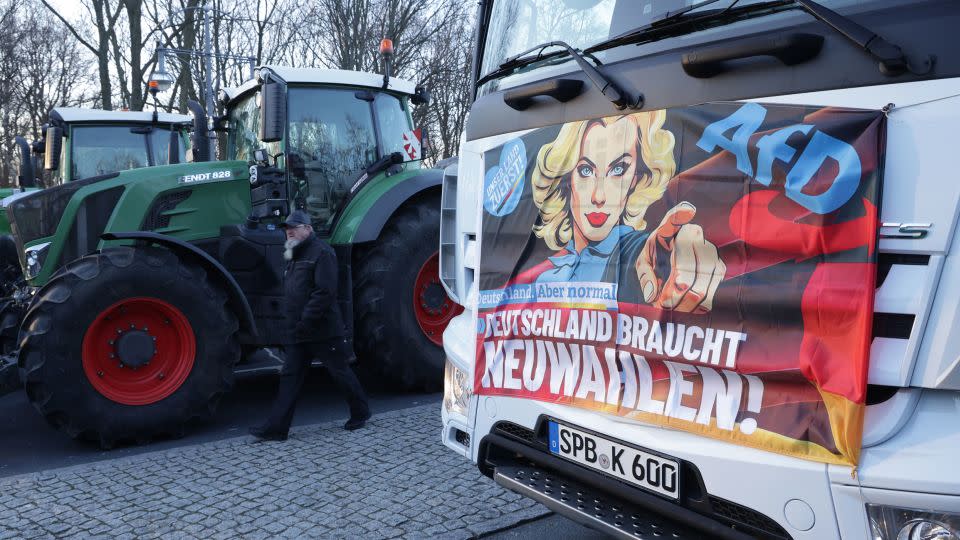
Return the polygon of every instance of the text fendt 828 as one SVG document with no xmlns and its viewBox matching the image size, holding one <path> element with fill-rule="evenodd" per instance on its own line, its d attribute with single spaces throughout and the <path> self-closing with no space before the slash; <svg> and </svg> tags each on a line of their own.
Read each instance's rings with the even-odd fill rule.
<svg viewBox="0 0 960 540">
<path fill-rule="evenodd" d="M 960 308 L 960 237 L 957 233 L 960 186 L 954 179 L 955 127 L 960 120 L 960 5 L 950 1 L 838 0 L 676 2 L 492 0 L 481 2 L 475 61 L 476 92 L 456 166 L 445 170 L 441 217 L 440 270 L 446 290 L 466 309 L 444 331 L 446 366 L 442 440 L 496 482 L 613 536 L 650 538 L 957 539 L 960 526 L 960 473 L 953 462 L 960 443 Z"/>
<path fill-rule="evenodd" d="M 37 288 L 20 329 L 19 372 L 29 399 L 51 424 L 70 434 L 109 446 L 120 440 L 146 440 L 154 436 L 181 433 L 188 420 L 212 413 L 219 397 L 230 387 L 235 369 L 267 357 L 250 353 L 287 341 L 282 304 L 284 234 L 277 224 L 294 208 L 304 209 L 313 217 L 315 230 L 337 249 L 340 268 L 340 304 L 345 313 L 361 364 L 404 388 L 438 387 L 442 378 L 441 331 L 457 306 L 448 300 L 436 274 L 441 171 L 421 168 L 419 135 L 412 127 L 411 107 L 427 96 L 408 81 L 368 73 L 266 66 L 258 68 L 256 78 L 222 95 L 225 114 L 219 123 L 226 136 L 226 160 L 155 167 L 121 172 L 45 190 L 12 202 L 6 209 L 24 257 L 27 285 Z"/>
<path fill-rule="evenodd" d="M 190 115 L 141 111 L 109 111 L 69 107 L 54 107 L 40 139 L 29 143 L 20 135 L 14 140 L 18 150 L 18 186 L 0 189 L 0 205 L 5 205 L 45 186 L 55 186 L 122 170 L 184 162 L 189 148 Z M 0 354 L 0 394 L 20 388 L 15 353 L 21 319 L 31 298 L 29 290 L 22 286 L 21 262 L 6 213 L 0 210 Z M 43 169 L 50 176 L 44 181 Z"/>
</svg>

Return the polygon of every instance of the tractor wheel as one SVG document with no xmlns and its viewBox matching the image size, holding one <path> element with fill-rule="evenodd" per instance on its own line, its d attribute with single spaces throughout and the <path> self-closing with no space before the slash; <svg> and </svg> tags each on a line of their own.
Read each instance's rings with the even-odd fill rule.
<svg viewBox="0 0 960 540">
<path fill-rule="evenodd" d="M 212 414 L 219 399 L 233 384 L 233 368 L 240 356 L 237 318 L 227 307 L 227 294 L 208 278 L 203 268 L 161 248 L 120 247 L 89 255 L 67 265 L 39 291 L 26 315 L 21 330 L 20 370 L 28 397 L 49 423 L 73 437 L 92 440 L 107 448 L 121 441 L 145 442 L 156 437 L 181 436 L 187 421 Z"/>
<path fill-rule="evenodd" d="M 438 262 L 439 228 L 439 200 L 426 199 L 407 206 L 391 219 L 377 240 L 371 246 L 358 250 L 354 274 L 355 347 L 365 370 L 374 372 L 383 381 L 397 382 L 405 390 L 437 390 L 442 387 L 444 359 L 442 340 L 443 331 L 450 320 L 462 311 L 462 307 L 448 297 L 439 280 Z"/>
<path fill-rule="evenodd" d="M 10 235 L 0 235 L 0 296 L 6 297 L 12 293 L 16 284 L 22 277 L 22 271 L 20 265 L 16 243 Z"/>
<path fill-rule="evenodd" d="M 0 354 L 4 355 L 12 353 L 17 349 L 18 343 L 18 334 L 21 322 L 24 312 L 23 304 L 8 297 L 0 301 Z"/>
</svg>

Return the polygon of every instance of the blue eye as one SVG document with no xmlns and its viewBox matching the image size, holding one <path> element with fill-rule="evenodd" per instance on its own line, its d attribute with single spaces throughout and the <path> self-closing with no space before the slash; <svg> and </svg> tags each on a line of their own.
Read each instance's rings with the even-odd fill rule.
<svg viewBox="0 0 960 540">
<path fill-rule="evenodd" d="M 622 176 L 626 171 L 627 166 L 621 163 L 612 167 L 609 174 L 613 176 Z"/>
<path fill-rule="evenodd" d="M 581 165 L 577 170 L 578 174 L 582 177 L 588 177 L 593 176 L 593 170 L 590 166 L 586 165 Z"/>
</svg>

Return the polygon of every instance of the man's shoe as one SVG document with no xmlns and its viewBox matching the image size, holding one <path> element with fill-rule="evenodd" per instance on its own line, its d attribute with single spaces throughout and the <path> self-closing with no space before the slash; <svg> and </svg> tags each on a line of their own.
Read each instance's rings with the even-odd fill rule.
<svg viewBox="0 0 960 540">
<path fill-rule="evenodd" d="M 261 441 L 285 441 L 288 437 L 288 433 L 279 433 L 267 430 L 266 428 L 260 427 L 252 427 L 247 431 L 252 435 Z"/>
<path fill-rule="evenodd" d="M 372 413 L 369 412 L 364 415 L 358 418 L 350 418 L 344 425 L 344 429 L 350 431 L 362 428 L 371 417 Z"/>
</svg>

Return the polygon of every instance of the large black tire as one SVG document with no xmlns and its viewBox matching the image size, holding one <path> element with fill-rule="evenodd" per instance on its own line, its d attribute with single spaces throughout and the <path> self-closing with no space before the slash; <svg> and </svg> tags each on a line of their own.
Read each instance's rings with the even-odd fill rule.
<svg viewBox="0 0 960 540">
<path fill-rule="evenodd" d="M 375 374 L 381 382 L 410 391 L 434 391 L 443 387 L 444 350 L 428 338 L 417 322 L 413 304 L 415 279 L 424 262 L 437 252 L 439 244 L 439 199 L 427 198 L 406 205 L 392 217 L 376 241 L 367 246 L 359 247 L 355 253 L 354 280 L 355 347 L 362 371 Z"/>
<path fill-rule="evenodd" d="M 15 351 L 17 346 L 17 337 L 25 306 L 13 298 L 17 285 L 22 282 L 22 273 L 16 245 L 11 235 L 0 235 L 0 354 L 9 354 Z"/>
<path fill-rule="evenodd" d="M 0 298 L 8 299 L 13 293 L 18 282 L 22 281 L 22 272 L 18 255 L 18 251 L 14 239 L 9 235 L 0 235 Z"/>
<path fill-rule="evenodd" d="M 226 293 L 209 278 L 202 267 L 162 248 L 118 247 L 84 257 L 67 265 L 40 290 L 26 315 L 21 329 L 20 370 L 28 398 L 50 424 L 73 437 L 95 441 L 107 449 L 119 442 L 146 442 L 153 438 L 182 436 L 187 422 L 212 415 L 219 399 L 233 384 L 233 367 L 239 359 L 238 320 L 228 308 Z M 98 320 L 112 320 L 109 315 L 118 303 L 136 302 L 139 297 L 157 300 L 177 309 L 182 316 L 180 328 L 189 328 L 195 336 L 195 353 L 185 379 L 169 395 L 151 403 L 130 405 L 111 398 L 91 382 L 92 378 L 85 369 L 84 339 L 93 332 Z M 164 340 L 180 343 L 191 340 Z"/>
<path fill-rule="evenodd" d="M 18 345 L 18 337 L 20 325 L 25 310 L 23 304 L 14 300 L 11 296 L 0 300 L 0 354 L 4 355 L 13 353 L 16 349 Z"/>
</svg>

